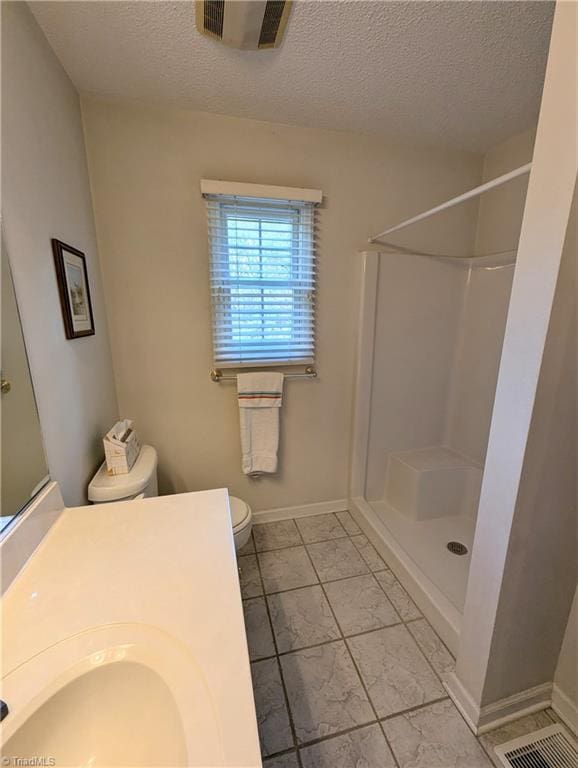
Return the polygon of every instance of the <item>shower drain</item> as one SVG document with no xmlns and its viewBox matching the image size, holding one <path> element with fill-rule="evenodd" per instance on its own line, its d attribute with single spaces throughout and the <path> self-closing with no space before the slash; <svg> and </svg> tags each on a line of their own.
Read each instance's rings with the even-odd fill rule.
<svg viewBox="0 0 578 768">
<path fill-rule="evenodd" d="M 455 541 L 451 541 L 447 543 L 447 548 L 452 554 L 459 555 L 464 555 L 468 553 L 468 549 L 463 543 Z"/>
</svg>

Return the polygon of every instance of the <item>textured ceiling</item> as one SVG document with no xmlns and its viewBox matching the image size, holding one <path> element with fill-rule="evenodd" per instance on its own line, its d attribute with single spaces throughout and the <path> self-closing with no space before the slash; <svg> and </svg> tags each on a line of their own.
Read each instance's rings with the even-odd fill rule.
<svg viewBox="0 0 578 768">
<path fill-rule="evenodd" d="M 294 3 L 284 41 L 280 49 L 253 52 L 233 50 L 196 33 L 193 2 L 105 2 L 92 2 L 34 2 L 31 8 L 78 90 L 109 98 L 135 99 L 255 119 L 367 133 L 418 144 L 481 151 L 530 126 L 537 119 L 553 11 L 553 2 L 386 2 L 302 0 Z"/>
</svg>

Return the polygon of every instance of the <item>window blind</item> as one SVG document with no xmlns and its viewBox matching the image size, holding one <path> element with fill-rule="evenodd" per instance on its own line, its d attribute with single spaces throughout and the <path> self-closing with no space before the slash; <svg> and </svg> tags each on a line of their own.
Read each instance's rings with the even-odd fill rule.
<svg viewBox="0 0 578 768">
<path fill-rule="evenodd" d="M 315 205 L 311 202 L 211 194 L 206 195 L 208 222 L 214 364 L 223 367 L 234 367 L 281 364 L 312 364 L 315 358 L 315 309 L 316 287 L 315 238 Z"/>
</svg>

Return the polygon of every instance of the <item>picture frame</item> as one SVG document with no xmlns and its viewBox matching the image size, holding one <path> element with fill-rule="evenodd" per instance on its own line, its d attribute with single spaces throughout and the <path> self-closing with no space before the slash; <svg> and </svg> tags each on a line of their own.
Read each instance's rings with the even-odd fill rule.
<svg viewBox="0 0 578 768">
<path fill-rule="evenodd" d="M 74 339 L 94 335 L 95 330 L 85 254 L 77 249 L 59 240 L 52 238 L 52 246 L 66 339 Z"/>
</svg>

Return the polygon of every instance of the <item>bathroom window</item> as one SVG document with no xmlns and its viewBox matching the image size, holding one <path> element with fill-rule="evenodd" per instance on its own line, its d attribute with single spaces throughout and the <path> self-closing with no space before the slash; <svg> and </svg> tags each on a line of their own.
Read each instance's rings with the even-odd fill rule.
<svg viewBox="0 0 578 768">
<path fill-rule="evenodd" d="M 257 185 L 241 185 L 218 182 L 203 182 L 202 189 L 207 201 L 209 241 L 214 363 L 220 367 L 307 364 L 313 363 L 315 356 L 315 315 L 316 279 L 314 238 L 316 202 L 321 199 L 321 193 L 314 190 L 295 190 L 257 186 L 255 191 L 262 195 L 268 191 L 285 197 L 258 197 L 248 194 Z M 304 193 L 319 200 L 287 199 L 287 193 Z M 246 194 L 211 194 L 206 191 L 213 188 Z"/>
</svg>

